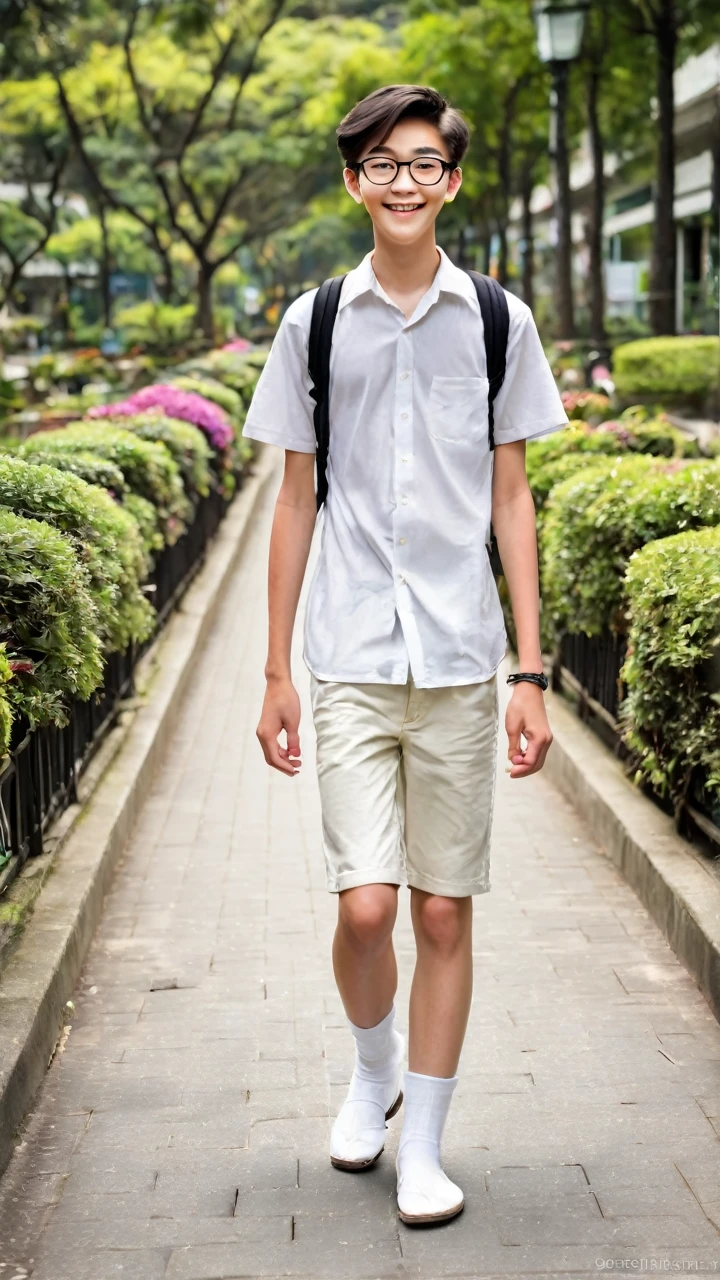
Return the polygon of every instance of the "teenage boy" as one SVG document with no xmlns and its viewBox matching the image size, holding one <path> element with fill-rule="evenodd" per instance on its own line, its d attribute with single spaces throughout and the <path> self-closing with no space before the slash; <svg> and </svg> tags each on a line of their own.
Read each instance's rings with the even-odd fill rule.
<svg viewBox="0 0 720 1280">
<path fill-rule="evenodd" d="M 512 779 L 539 771 L 552 739 L 543 701 L 535 514 L 525 472 L 525 440 L 561 428 L 567 420 L 528 307 L 511 294 L 506 378 L 496 401 L 494 466 L 488 442 L 488 385 L 482 318 L 473 282 L 435 244 L 435 222 L 443 204 L 457 195 L 469 133 L 463 117 L 433 88 L 395 84 L 373 92 L 350 111 L 337 130 L 347 192 L 371 215 L 375 247 L 344 280 L 334 331 L 330 372 L 329 482 L 319 556 L 307 603 L 303 656 L 310 675 L 328 890 L 339 895 L 333 950 L 334 973 L 357 1050 L 349 1094 L 331 1130 L 330 1159 L 340 1169 L 365 1170 L 383 1150 L 387 1119 L 405 1102 L 397 1162 L 399 1215 L 410 1224 L 450 1219 L 463 1208 L 463 1193 L 441 1169 L 440 1146 L 470 1009 L 472 985 L 472 897 L 489 891 L 489 860 L 498 724 L 497 670 L 507 649 L 503 617 L 486 547 L 491 517 L 515 616 L 520 671 L 538 677 L 515 683 L 505 719 Z M 257 733 L 267 764 L 292 777 L 300 770 L 300 702 L 291 677 L 291 637 L 316 519 L 314 406 L 308 369 L 308 344 L 314 289 L 288 307 L 257 387 L 243 434 L 285 448 L 284 478 L 277 498 L 270 542 L 267 686 Z M 417 956 L 409 1008 L 409 1069 L 403 1072 L 404 1040 L 394 1026 L 397 970 L 392 938 L 400 883 L 409 885 Z"/>
</svg>

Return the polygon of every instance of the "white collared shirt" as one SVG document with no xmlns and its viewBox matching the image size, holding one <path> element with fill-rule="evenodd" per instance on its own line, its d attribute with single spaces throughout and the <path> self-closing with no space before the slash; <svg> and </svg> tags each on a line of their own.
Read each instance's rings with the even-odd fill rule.
<svg viewBox="0 0 720 1280">
<path fill-rule="evenodd" d="M 482 320 L 473 281 L 440 250 L 440 264 L 433 281 L 409 320 L 382 288 L 371 265 L 371 251 L 344 280 L 334 332 L 330 368 L 330 436 L 327 499 L 322 520 L 320 550 L 308 595 L 302 657 L 317 679 L 346 682 L 405 684 L 410 673 L 419 689 L 474 683 L 490 678 L 504 657 L 507 639 L 501 606 L 486 547 L 491 521 L 492 454 L 488 442 L 488 384 Z M 296 298 L 284 315 L 249 409 L 243 435 L 294 451 L 316 451 L 307 357 L 312 306 L 316 288 Z M 568 422 L 529 307 L 509 292 L 510 329 L 505 380 L 495 402 L 495 445 L 548 434 Z"/>
</svg>

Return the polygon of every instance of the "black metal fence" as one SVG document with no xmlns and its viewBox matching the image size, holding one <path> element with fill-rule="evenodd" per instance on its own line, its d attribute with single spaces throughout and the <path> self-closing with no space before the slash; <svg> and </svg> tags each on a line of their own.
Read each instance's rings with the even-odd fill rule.
<svg viewBox="0 0 720 1280">
<path fill-rule="evenodd" d="M 618 723 L 618 708 L 627 692 L 620 674 L 626 655 L 627 639 L 623 636 L 607 631 L 598 636 L 566 635 L 562 637 L 553 671 L 553 684 L 556 689 L 570 692 L 575 700 L 579 715 L 612 749 L 620 759 L 628 758 L 629 752 L 622 740 Z M 720 846 L 720 806 L 705 787 L 706 779 L 697 768 L 690 778 L 685 799 L 673 811 L 669 803 L 661 801 L 648 784 L 641 788 L 667 812 L 672 812 L 679 831 L 692 836 L 701 833 L 715 846 Z M 718 671 L 708 673 L 708 682 L 718 682 Z"/>
<path fill-rule="evenodd" d="M 32 730 L 21 716 L 14 722 L 10 753 L 0 768 L 0 851 L 4 856 L 0 871 L 0 890 L 5 889 L 27 858 L 42 853 L 44 835 L 52 821 L 76 799 L 79 777 L 117 719 L 123 701 L 132 695 L 135 665 L 155 637 L 150 637 L 143 646 L 133 646 L 123 653 L 109 654 L 105 665 L 103 682 L 87 701 L 74 700 L 69 707 L 68 723 L 64 727 L 46 726 Z M 227 510 L 229 503 L 219 492 L 213 492 L 197 504 L 194 520 L 177 542 L 159 553 L 146 586 L 157 612 L 156 636 L 202 564 L 208 547 Z"/>
</svg>

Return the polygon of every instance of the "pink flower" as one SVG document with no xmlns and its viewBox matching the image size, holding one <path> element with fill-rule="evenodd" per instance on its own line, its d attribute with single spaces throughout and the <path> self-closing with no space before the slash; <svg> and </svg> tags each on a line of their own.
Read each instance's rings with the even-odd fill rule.
<svg viewBox="0 0 720 1280">
<path fill-rule="evenodd" d="M 238 339 L 223 345 L 221 350 L 229 352 L 243 352 L 249 350 L 252 344 L 247 339 Z"/>
<path fill-rule="evenodd" d="M 203 430 L 216 450 L 221 451 L 229 445 L 234 435 L 233 428 L 225 412 L 215 403 L 196 393 L 182 391 L 175 387 L 165 384 L 157 384 L 142 389 L 124 401 L 93 407 L 88 412 L 88 417 L 129 416 L 153 408 L 161 409 L 167 416 L 186 421 Z"/>
</svg>

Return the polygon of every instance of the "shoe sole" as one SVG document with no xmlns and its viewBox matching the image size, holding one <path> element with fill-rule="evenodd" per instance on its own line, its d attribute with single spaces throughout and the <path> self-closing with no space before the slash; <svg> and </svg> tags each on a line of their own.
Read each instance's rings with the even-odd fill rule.
<svg viewBox="0 0 720 1280">
<path fill-rule="evenodd" d="M 398 1216 L 405 1224 L 413 1226 L 430 1225 L 448 1220 L 457 1216 L 464 1208 L 464 1199 L 460 1204 L 447 1211 L 435 1214 L 419 1215 L 408 1215 L 398 1208 Z"/>
<path fill-rule="evenodd" d="M 366 1170 L 374 1165 L 384 1150 L 384 1144 L 376 1155 L 367 1160 L 355 1161 L 344 1160 L 338 1157 L 330 1156 L 330 1161 L 333 1167 L 347 1171 L 356 1172 Z M 386 1113 L 385 1118 L 386 1121 L 390 1119 L 398 1112 L 403 1100 L 403 1093 L 400 1091 L 397 1098 L 391 1107 Z"/>
</svg>

